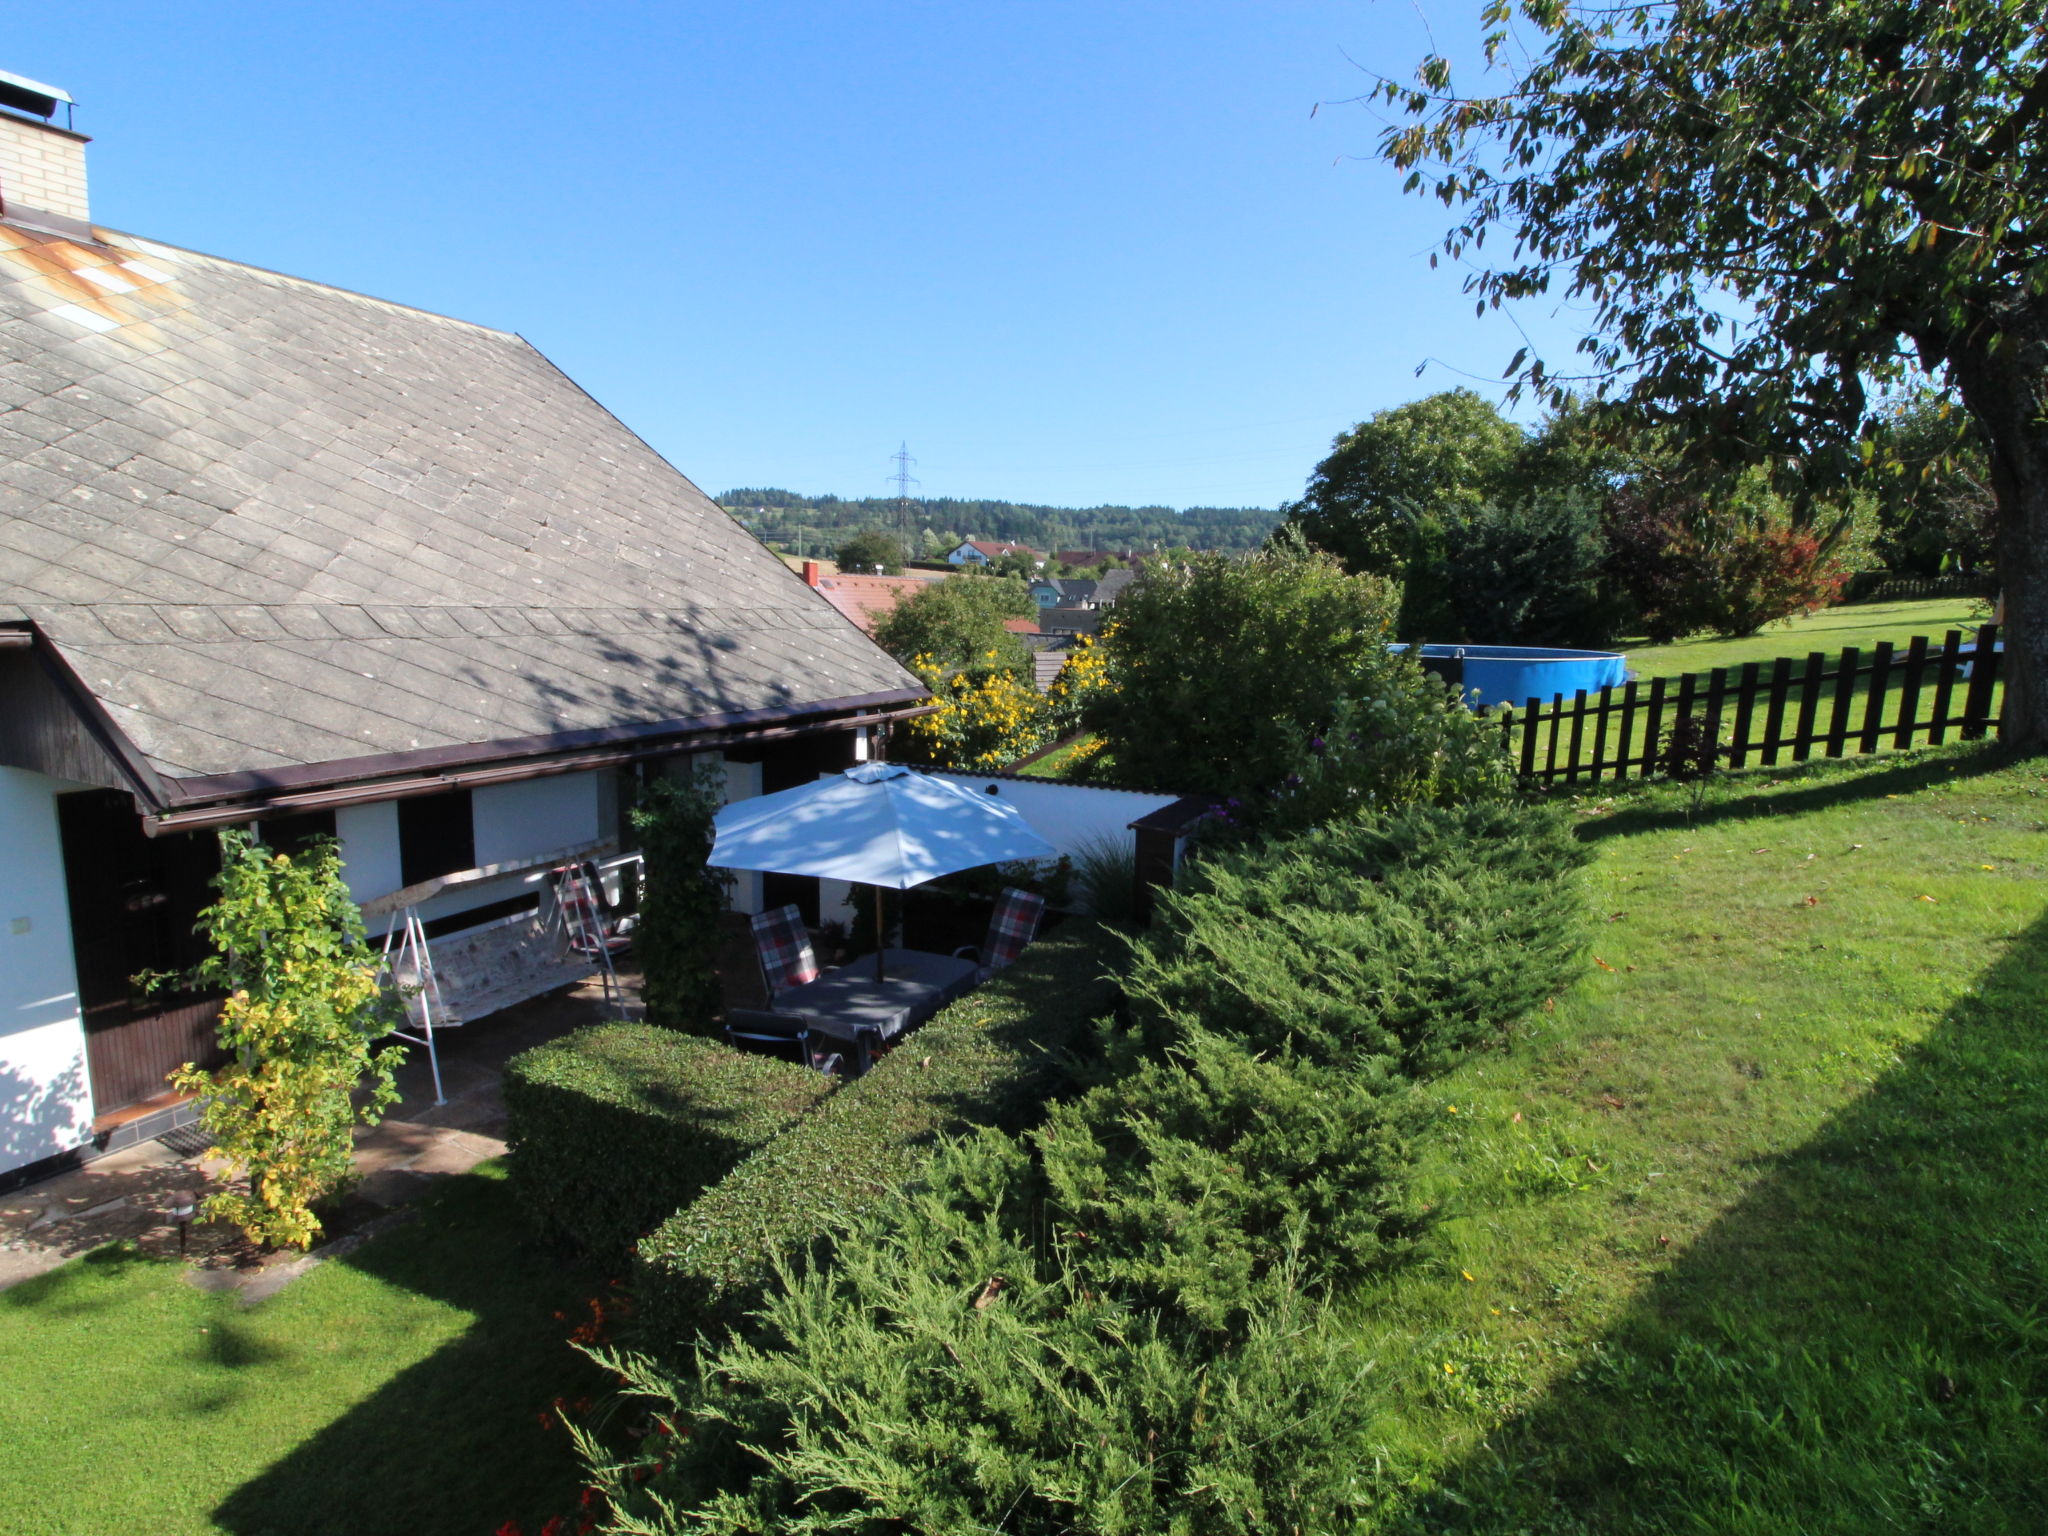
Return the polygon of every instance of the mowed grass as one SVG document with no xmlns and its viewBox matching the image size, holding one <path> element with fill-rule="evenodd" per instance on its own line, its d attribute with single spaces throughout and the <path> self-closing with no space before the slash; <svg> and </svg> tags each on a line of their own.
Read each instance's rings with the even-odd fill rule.
<svg viewBox="0 0 2048 1536">
<path fill-rule="evenodd" d="M 1582 984 L 1518 1028 L 1506 1052 L 1472 1060 L 1432 1088 L 1439 1125 L 1425 1168 L 1441 1224 L 1420 1262 L 1353 1299 L 1348 1312 L 1380 1374 L 1370 1482 L 1385 1493 L 1382 1529 L 1502 1532 L 2037 1532 L 2048 1528 L 2048 934 L 2048 761 L 2009 762 L 1982 748 L 1730 777 L 1688 821 L 1685 790 L 1661 787 L 1612 802 L 1581 801 L 1584 834 L 1597 842 L 1590 969 Z"/>
<path fill-rule="evenodd" d="M 1737 669 L 1749 661 L 1770 662 L 1781 656 L 1803 657 L 1816 650 L 1835 658 L 1844 647 L 1854 646 L 1867 655 L 1879 641 L 1890 640 L 1902 655 L 1912 637 L 1925 634 L 1936 649 L 1948 629 L 1961 630 L 1967 640 L 1984 621 L 1985 605 L 1966 598 L 1838 606 L 1771 625 L 1757 635 L 1743 638 L 1698 637 L 1662 646 L 1621 642 L 1615 648 L 1626 652 L 1630 670 L 1644 680 L 1723 668 Z"/>
<path fill-rule="evenodd" d="M 228 1531 L 243 1536 L 405 1532 L 487 1536 L 510 1518 L 537 1525 L 574 1507 L 580 1485 L 567 1432 L 543 1419 L 556 1395 L 599 1391 L 604 1382 L 565 1339 L 600 1282 L 528 1247 L 501 1169 L 451 1179 L 410 1221 L 249 1308 L 187 1285 L 178 1266 L 113 1246 L 0 1294 L 0 1529 L 12 1536 L 94 1536 Z"/>
</svg>

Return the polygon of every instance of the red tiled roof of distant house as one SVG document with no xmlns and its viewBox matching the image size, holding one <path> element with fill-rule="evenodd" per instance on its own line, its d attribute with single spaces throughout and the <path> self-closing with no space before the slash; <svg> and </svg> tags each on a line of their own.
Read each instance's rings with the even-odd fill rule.
<svg viewBox="0 0 2048 1536">
<path fill-rule="evenodd" d="M 997 559 L 1009 554 L 1020 553 L 1036 557 L 1038 552 L 1029 546 L 1016 543 L 970 540 L 967 543 L 990 559 Z"/>
<path fill-rule="evenodd" d="M 1011 618 L 1002 621 L 1004 628 L 1011 633 L 1020 634 L 1040 634 L 1040 627 L 1035 620 L 1027 618 Z"/>
<path fill-rule="evenodd" d="M 818 590 L 839 612 L 871 635 L 876 624 L 906 598 L 923 589 L 934 579 L 914 576 L 837 575 L 818 577 Z"/>
</svg>

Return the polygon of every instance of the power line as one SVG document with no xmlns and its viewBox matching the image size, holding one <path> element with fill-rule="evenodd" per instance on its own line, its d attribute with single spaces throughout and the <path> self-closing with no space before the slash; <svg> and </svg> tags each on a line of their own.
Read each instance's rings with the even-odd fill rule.
<svg viewBox="0 0 2048 1536">
<path fill-rule="evenodd" d="M 898 452 L 891 456 L 897 471 L 887 479 L 896 486 L 896 512 L 900 525 L 906 552 L 915 554 L 915 510 L 910 489 L 914 485 L 921 488 L 922 482 L 910 473 L 910 467 L 919 461 L 908 454 L 906 441 L 900 444 Z"/>
</svg>

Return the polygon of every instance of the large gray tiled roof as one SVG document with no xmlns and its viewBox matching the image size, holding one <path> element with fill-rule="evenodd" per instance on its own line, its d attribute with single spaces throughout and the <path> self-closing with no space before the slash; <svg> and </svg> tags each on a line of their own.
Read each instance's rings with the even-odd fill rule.
<svg viewBox="0 0 2048 1536">
<path fill-rule="evenodd" d="M 914 680 L 690 483 L 517 336 L 104 230 L 90 243 L 0 223 L 0 620 L 33 619 L 157 773 L 174 778 L 217 775 L 806 704 L 917 687 Z"/>
</svg>

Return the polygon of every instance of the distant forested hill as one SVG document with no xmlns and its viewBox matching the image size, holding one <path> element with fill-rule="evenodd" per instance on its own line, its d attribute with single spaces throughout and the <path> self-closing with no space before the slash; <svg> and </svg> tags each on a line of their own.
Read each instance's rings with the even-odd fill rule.
<svg viewBox="0 0 2048 1536">
<path fill-rule="evenodd" d="M 795 549 L 801 528 L 806 547 L 825 548 L 856 528 L 883 528 L 906 538 L 914 554 L 969 538 L 1020 542 L 1044 552 L 1056 549 L 1149 549 L 1155 545 L 1231 550 L 1256 548 L 1280 519 L 1277 510 L 1262 508 L 1190 508 L 1105 506 L 1077 509 L 995 501 L 940 498 L 917 501 L 906 520 L 894 498 L 843 499 L 835 496 L 808 496 L 773 488 L 737 488 L 720 495 L 719 502 L 764 542 Z"/>
</svg>

